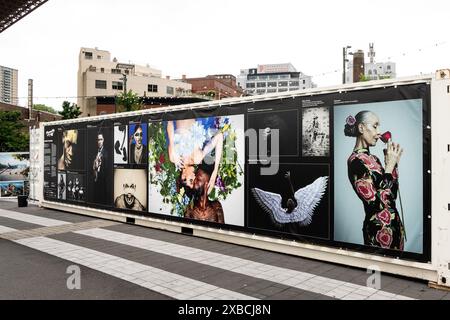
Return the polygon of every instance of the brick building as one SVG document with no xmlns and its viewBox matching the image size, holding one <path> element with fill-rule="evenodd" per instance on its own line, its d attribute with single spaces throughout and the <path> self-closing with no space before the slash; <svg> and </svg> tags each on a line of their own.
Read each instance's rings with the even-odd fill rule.
<svg viewBox="0 0 450 320">
<path fill-rule="evenodd" d="M 243 90 L 239 87 L 237 85 L 235 76 L 227 74 L 222 74 L 218 75 L 209 75 L 205 77 L 197 78 L 186 78 L 184 75 L 182 81 L 192 84 L 192 93 L 200 95 L 210 96 L 217 100 L 233 97 L 239 97 L 243 95 Z"/>
<path fill-rule="evenodd" d="M 32 127 L 34 126 L 39 127 L 39 122 L 48 122 L 60 120 L 62 119 L 62 116 L 42 111 L 33 110 L 32 119 L 34 119 L 30 121 L 26 120 L 29 119 L 29 110 L 30 109 L 14 105 L 3 103 L 0 102 L 0 111 L 19 111 L 21 114 L 21 118 L 20 116 L 21 121 L 27 128 L 31 126 Z"/>
</svg>

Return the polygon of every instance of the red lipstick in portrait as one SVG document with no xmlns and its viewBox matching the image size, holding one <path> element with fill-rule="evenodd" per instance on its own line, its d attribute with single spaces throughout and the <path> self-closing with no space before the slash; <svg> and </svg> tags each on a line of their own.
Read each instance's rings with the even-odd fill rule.
<svg viewBox="0 0 450 320">
<path fill-rule="evenodd" d="M 385 143 L 386 143 L 390 142 L 388 141 L 392 139 L 392 135 L 390 131 L 389 131 L 385 132 L 385 133 L 381 135 L 380 139 Z"/>
</svg>

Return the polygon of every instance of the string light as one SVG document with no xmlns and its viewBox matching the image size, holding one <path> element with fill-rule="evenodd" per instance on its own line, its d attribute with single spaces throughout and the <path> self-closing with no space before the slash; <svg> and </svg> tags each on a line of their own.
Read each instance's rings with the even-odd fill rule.
<svg viewBox="0 0 450 320">
<path fill-rule="evenodd" d="M 405 57 L 413 54 L 414 53 L 418 52 L 422 53 L 428 49 L 433 48 L 441 47 L 446 45 L 449 43 L 445 40 L 444 42 L 434 43 L 431 45 L 413 50 L 405 52 L 400 53 L 397 55 L 393 55 L 377 59 L 381 61 L 386 60 L 390 61 L 391 59 L 395 59 L 401 57 Z M 48 96 L 46 97 L 33 97 L 33 99 L 77 99 L 81 99 L 98 98 L 98 96 L 54 96 L 52 97 Z M 311 75 L 312 78 L 317 77 L 323 77 L 329 75 L 343 72 L 343 68 L 330 71 L 317 73 L 318 74 Z M 29 97 L 14 97 L 11 99 L 26 99 Z M 114 98 L 114 96 L 107 96 L 111 98 Z M 166 98 L 168 97 L 163 97 Z"/>
</svg>

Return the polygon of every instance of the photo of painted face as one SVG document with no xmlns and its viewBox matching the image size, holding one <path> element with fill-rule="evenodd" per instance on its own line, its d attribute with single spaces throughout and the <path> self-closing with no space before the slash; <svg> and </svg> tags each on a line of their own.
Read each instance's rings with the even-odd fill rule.
<svg viewBox="0 0 450 320">
<path fill-rule="evenodd" d="M 147 125 L 141 124 L 129 125 L 129 132 L 130 136 L 129 139 L 129 164 L 147 164 L 148 155 L 147 140 Z"/>
<path fill-rule="evenodd" d="M 147 205 L 147 197 L 146 199 L 147 191 L 147 174 L 145 169 L 114 169 L 114 203 L 116 208 L 138 211 L 146 211 Z"/>
</svg>

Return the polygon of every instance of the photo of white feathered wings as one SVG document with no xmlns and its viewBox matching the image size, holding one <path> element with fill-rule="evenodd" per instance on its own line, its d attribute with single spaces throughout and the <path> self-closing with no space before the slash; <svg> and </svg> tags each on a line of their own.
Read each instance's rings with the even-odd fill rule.
<svg viewBox="0 0 450 320">
<path fill-rule="evenodd" d="M 311 224 L 314 211 L 319 204 L 327 188 L 328 177 L 320 177 L 313 183 L 297 191 L 294 196 L 298 206 L 289 214 L 286 209 L 282 207 L 282 196 L 278 194 L 269 192 L 256 188 L 251 189 L 256 200 L 263 210 L 268 213 L 275 222 L 279 224 L 294 223 L 298 223 L 302 226 L 307 226 Z"/>
</svg>

